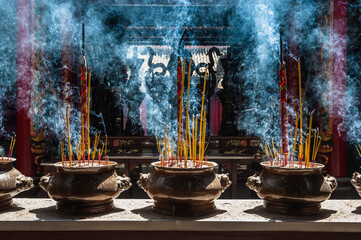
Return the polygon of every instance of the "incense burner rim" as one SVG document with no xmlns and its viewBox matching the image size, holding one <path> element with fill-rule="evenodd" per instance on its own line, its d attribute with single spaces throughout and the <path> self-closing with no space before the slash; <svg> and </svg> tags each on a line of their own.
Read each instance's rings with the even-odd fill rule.
<svg viewBox="0 0 361 240">
<path fill-rule="evenodd" d="M 8 157 L 5 158 L 4 156 L 4 160 L 1 160 L 1 157 L 0 160 L 0 164 L 7 164 L 11 162 L 12 163 L 16 161 L 16 158 L 11 158 L 13 157 L 7 158 Z"/>
<path fill-rule="evenodd" d="M 160 166 L 161 162 L 159 161 L 155 161 L 157 162 L 152 162 L 151 165 L 156 168 L 165 170 L 169 171 L 182 172 L 189 171 L 193 172 L 202 171 L 210 169 L 212 169 L 218 166 L 218 165 L 216 162 L 208 161 L 202 163 L 208 165 L 206 166 L 202 165 L 204 166 L 197 168 L 188 168 L 190 167 L 184 168 L 178 168 L 174 167 Z"/>
<path fill-rule="evenodd" d="M 320 163 L 312 163 L 313 165 L 312 167 L 306 168 L 291 167 L 273 166 L 270 165 L 269 161 L 265 162 L 262 162 L 260 163 L 263 168 L 274 169 L 286 171 L 306 171 L 318 170 L 322 170 L 324 167 L 324 165 Z M 302 166 L 305 166 L 305 162 L 303 162 Z"/>
<path fill-rule="evenodd" d="M 107 169 L 116 168 L 114 167 L 118 164 L 117 163 L 109 160 L 107 165 L 93 166 L 86 166 L 76 167 L 64 166 L 63 167 L 62 162 L 58 162 L 54 163 L 54 167 L 55 167 L 57 171 L 67 172 L 71 173 L 78 172 L 78 173 L 85 172 L 95 172 Z M 101 161 L 101 164 L 105 164 L 107 162 L 105 161 Z"/>
</svg>

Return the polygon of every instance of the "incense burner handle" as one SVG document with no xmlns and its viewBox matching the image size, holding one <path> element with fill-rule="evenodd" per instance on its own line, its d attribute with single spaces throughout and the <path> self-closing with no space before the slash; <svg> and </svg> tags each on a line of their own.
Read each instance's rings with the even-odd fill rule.
<svg viewBox="0 0 361 240">
<path fill-rule="evenodd" d="M 359 194 L 361 197 L 361 174 L 357 172 L 356 172 L 352 174 L 354 175 L 353 176 L 351 180 L 351 184 L 355 187 L 356 190 Z"/>
<path fill-rule="evenodd" d="M 137 182 L 138 186 L 144 190 L 146 193 L 147 191 L 147 185 L 149 181 L 150 173 L 146 174 L 144 174 L 140 173 L 140 177 L 138 181 Z"/>
<path fill-rule="evenodd" d="M 51 177 L 49 173 L 46 175 L 41 177 L 39 184 L 39 185 L 44 191 L 48 192 L 48 186 L 52 178 L 52 175 Z"/>
<path fill-rule="evenodd" d="M 125 175 L 124 174 L 121 176 L 117 176 L 117 180 L 118 188 L 119 190 L 124 191 L 128 189 L 132 186 L 131 179 Z"/>
<path fill-rule="evenodd" d="M 325 175 L 325 180 L 326 182 L 330 187 L 332 191 L 332 192 L 337 188 L 338 184 L 336 178 L 329 175 L 327 175 L 326 177 Z"/>
<path fill-rule="evenodd" d="M 17 176 L 16 179 L 16 188 L 18 192 L 20 192 L 28 190 L 34 187 L 33 180 L 31 177 L 27 177 L 21 174 L 22 175 Z"/>
<path fill-rule="evenodd" d="M 216 174 L 216 175 L 219 180 L 221 184 L 222 194 L 232 183 L 229 178 L 229 174 L 227 173 L 225 174 Z"/>
<path fill-rule="evenodd" d="M 255 174 L 252 176 L 248 177 L 246 184 L 247 187 L 256 192 L 257 192 L 257 193 L 261 191 L 262 183 L 262 177 L 261 179 L 260 175 Z"/>
</svg>

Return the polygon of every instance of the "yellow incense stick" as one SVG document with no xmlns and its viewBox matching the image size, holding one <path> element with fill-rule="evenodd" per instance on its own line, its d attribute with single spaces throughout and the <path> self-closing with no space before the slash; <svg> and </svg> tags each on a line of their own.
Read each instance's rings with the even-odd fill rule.
<svg viewBox="0 0 361 240">
<path fill-rule="evenodd" d="M 189 144 L 191 143 L 190 138 L 190 133 L 189 112 L 189 97 L 190 91 L 191 73 L 191 68 L 192 58 L 190 58 L 189 61 L 188 74 L 187 93 L 187 97 L 186 114 L 186 139 L 188 140 Z M 189 151 L 189 156 L 193 155 L 192 154 L 192 149 L 190 146 Z"/>
<path fill-rule="evenodd" d="M 306 164 L 307 169 L 309 166 L 309 162 L 310 148 L 311 142 L 310 144 L 311 138 L 312 122 L 313 115 L 315 111 L 314 109 L 311 113 L 310 118 L 309 126 L 308 141 L 307 148 L 306 148 L 307 150 L 306 155 L 307 153 Z"/>
<path fill-rule="evenodd" d="M 276 153 L 276 150 L 275 150 L 273 138 L 272 139 L 272 146 L 274 154 L 275 159 L 277 155 Z"/>
<path fill-rule="evenodd" d="M 206 117 L 205 117 L 204 117 L 203 124 L 203 131 L 202 138 L 203 136 L 202 143 L 202 160 L 201 162 L 203 163 L 205 151 L 205 142 L 206 126 Z M 206 110 L 204 111 L 204 115 L 205 116 Z"/>
<path fill-rule="evenodd" d="M 164 157 L 166 157 L 167 153 L 167 126 L 165 123 L 165 130 L 164 145 L 164 149 L 165 147 L 164 152 Z"/>
<path fill-rule="evenodd" d="M 10 156 L 11 148 L 11 147 L 13 143 L 13 137 L 11 137 L 11 142 L 9 148 L 9 154 Z"/>
<path fill-rule="evenodd" d="M 105 144 L 103 143 L 101 150 L 99 153 L 99 157 L 101 158 L 102 156 Z"/>
<path fill-rule="evenodd" d="M 302 138 L 303 132 L 302 127 L 303 129 L 302 120 L 302 94 L 301 77 L 301 71 L 300 58 L 298 58 L 298 66 L 299 84 L 299 102 L 300 120 L 300 139 L 299 156 L 299 163 L 300 165 L 303 157 L 303 143 Z"/>
<path fill-rule="evenodd" d="M 69 118 L 69 111 L 70 107 L 68 104 L 66 111 L 66 115 L 67 131 L 68 142 L 69 158 L 69 162 L 71 168 L 72 166 L 72 151 L 71 144 L 70 135 Z"/>
<path fill-rule="evenodd" d="M 271 166 L 273 166 L 273 161 L 274 157 L 269 145 L 268 144 L 266 141 L 266 146 L 268 149 L 268 151 L 270 155 Z"/>
<path fill-rule="evenodd" d="M 62 141 L 60 142 L 61 152 L 61 156 L 62 166 L 64 166 L 64 158 L 63 154 L 64 146 L 64 142 Z"/>
<path fill-rule="evenodd" d="M 208 64 L 205 70 L 204 82 L 203 87 L 202 99 L 201 106 L 201 114 L 200 121 L 199 138 L 201 142 L 202 136 L 202 124 L 203 116 L 204 100 L 205 93 L 206 83 L 207 76 Z M 201 149 L 199 149 L 199 156 L 201 153 Z M 198 147 L 201 147 L 201 144 L 199 144 L 200 146 Z M 201 156 L 198 157 L 201 159 Z"/>
<path fill-rule="evenodd" d="M 194 145 L 195 129 L 195 124 L 194 126 L 195 121 L 195 117 L 193 114 L 192 119 L 192 143 L 191 141 L 192 149 L 192 158 L 194 165 L 195 163 L 195 159 L 194 154 L 195 156 Z"/>
<path fill-rule="evenodd" d="M 96 154 L 98 142 L 100 137 L 100 135 L 101 131 L 100 133 L 95 135 L 94 146 L 92 156 L 92 160 L 94 160 Z"/>
<path fill-rule="evenodd" d="M 188 117 L 188 142 L 189 152 L 188 150 L 189 154 L 189 160 L 192 160 L 192 155 L 193 157 L 192 152 L 192 141 L 190 129 L 190 124 L 189 115 Z"/>
<path fill-rule="evenodd" d="M 195 137 L 194 146 L 195 161 L 197 157 L 197 152 L 196 154 L 197 149 L 197 145 L 198 141 L 197 137 L 198 133 L 197 129 L 198 123 L 198 116 L 196 116 L 195 121 L 195 134 L 194 139 Z"/>
<path fill-rule="evenodd" d="M 188 155 L 187 151 L 187 147 L 185 141 L 181 141 L 183 142 L 183 151 L 184 157 L 185 165 L 187 165 L 187 155 Z"/>
<path fill-rule="evenodd" d="M 84 122 L 83 115 L 81 112 L 81 141 L 80 139 L 81 143 L 81 147 L 83 152 L 84 152 L 85 148 L 84 131 Z"/>
<path fill-rule="evenodd" d="M 11 139 L 13 139 L 10 146 L 10 157 L 12 157 L 13 149 L 15 145 L 16 140 L 16 136 L 15 136 Z"/>
<path fill-rule="evenodd" d="M 314 161 L 315 157 L 314 159 L 315 155 L 315 150 L 317 149 L 315 149 L 317 145 L 316 143 L 318 138 L 318 130 L 316 130 L 316 132 L 314 134 L 313 148 L 312 155 L 312 161 Z"/>
<path fill-rule="evenodd" d="M 105 135 L 106 139 L 105 140 L 105 147 L 104 156 L 108 155 L 107 154 L 107 135 Z"/>
<path fill-rule="evenodd" d="M 209 142 L 208 142 L 205 148 L 204 152 L 206 152 L 207 149 L 209 145 Z"/>
<path fill-rule="evenodd" d="M 322 139 L 322 137 L 321 139 L 318 135 L 318 139 L 316 145 L 316 149 L 314 155 L 314 159 L 316 159 L 318 152 Z"/>
<path fill-rule="evenodd" d="M 298 117 L 297 115 L 296 123 L 295 132 L 294 141 L 293 148 L 293 152 L 292 156 L 294 156 L 296 148 L 297 139 L 298 125 Z"/>
<path fill-rule="evenodd" d="M 88 158 L 89 160 L 90 152 L 90 95 L 91 89 L 90 91 L 91 81 L 91 69 L 90 67 L 89 74 L 88 86 L 87 103 L 87 128 L 88 126 L 87 133 L 87 143 L 88 151 L 87 149 L 88 154 Z"/>
</svg>

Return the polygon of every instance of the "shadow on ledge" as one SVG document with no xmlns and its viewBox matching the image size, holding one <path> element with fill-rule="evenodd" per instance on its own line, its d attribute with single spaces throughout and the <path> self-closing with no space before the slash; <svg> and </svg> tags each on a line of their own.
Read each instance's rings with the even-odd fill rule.
<svg viewBox="0 0 361 240">
<path fill-rule="evenodd" d="M 0 215 L 5 213 L 14 212 L 20 211 L 25 209 L 25 208 L 17 206 L 16 204 L 13 204 L 10 208 L 2 210 L 1 212 L 0 210 Z"/>
<path fill-rule="evenodd" d="M 361 206 L 359 206 L 353 211 L 351 212 L 355 214 L 361 215 Z"/>
<path fill-rule="evenodd" d="M 43 208 L 39 208 L 29 211 L 30 213 L 34 213 L 39 220 L 50 220 L 59 219 L 70 220 L 68 219 L 77 220 L 93 218 L 94 218 L 111 214 L 116 213 L 122 212 L 125 210 L 116 207 L 110 211 L 105 212 L 101 213 L 91 214 L 84 214 L 66 213 L 60 212 L 57 210 L 55 205 L 49 207 Z"/>
<path fill-rule="evenodd" d="M 337 212 L 338 211 L 327 209 L 322 209 L 322 211 L 320 214 L 307 216 L 296 216 L 284 215 L 266 211 L 263 207 L 264 206 L 260 205 L 250 209 L 243 211 L 248 214 L 254 214 L 259 216 L 265 218 L 269 219 L 269 223 L 277 220 L 280 221 L 285 221 L 289 222 L 298 221 L 315 221 L 324 219 L 328 218 L 333 214 Z"/>
<path fill-rule="evenodd" d="M 179 220 L 180 218 L 183 219 L 199 220 L 201 219 L 210 218 L 223 213 L 227 212 L 226 210 L 218 209 L 214 212 L 209 214 L 195 217 L 179 217 L 161 214 L 156 212 L 152 210 L 152 206 L 148 206 L 146 207 L 132 210 L 131 212 L 139 215 L 146 219 L 151 220 L 170 220 L 174 219 Z"/>
</svg>

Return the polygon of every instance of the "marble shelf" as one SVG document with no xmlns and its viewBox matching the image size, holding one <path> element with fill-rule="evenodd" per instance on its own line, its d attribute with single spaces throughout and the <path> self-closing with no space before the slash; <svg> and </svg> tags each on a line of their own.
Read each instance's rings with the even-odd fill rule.
<svg viewBox="0 0 361 240">
<path fill-rule="evenodd" d="M 202 232 L 210 234 L 214 233 L 231 232 L 251 232 L 259 234 L 277 232 L 278 234 L 284 232 L 313 233 L 343 233 L 361 234 L 361 200 L 328 200 L 322 204 L 323 211 L 320 215 L 304 217 L 286 216 L 265 212 L 262 207 L 262 200 L 217 200 L 216 204 L 218 208 L 217 212 L 206 216 L 194 218 L 183 218 L 160 215 L 151 211 L 152 200 L 146 199 L 115 199 L 115 209 L 107 213 L 87 216 L 65 215 L 56 211 L 54 201 L 50 199 L 15 198 L 13 207 L 7 211 L 0 212 L 0 232 L 61 232 L 66 231 L 93 232 L 102 232 L 107 231 L 120 232 L 124 231 L 133 232 L 143 231 L 148 232 Z"/>
</svg>

